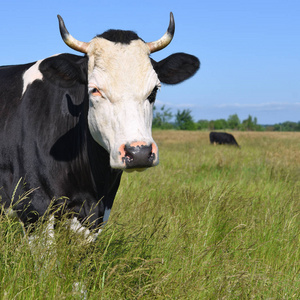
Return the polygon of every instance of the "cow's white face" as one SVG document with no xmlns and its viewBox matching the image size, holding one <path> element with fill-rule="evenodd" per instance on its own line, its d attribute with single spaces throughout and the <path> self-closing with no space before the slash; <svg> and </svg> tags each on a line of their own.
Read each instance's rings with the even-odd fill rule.
<svg viewBox="0 0 300 300">
<path fill-rule="evenodd" d="M 97 37 L 92 40 L 89 45 L 87 54 L 89 58 L 88 75 L 89 108 L 88 115 L 88 122 L 90 131 L 93 137 L 101 146 L 107 150 L 110 155 L 110 161 L 111 167 L 115 168 L 126 169 L 133 158 L 132 156 L 137 149 L 145 148 L 142 152 L 151 160 L 150 164 L 145 163 L 145 167 L 154 166 L 158 164 L 158 152 L 157 147 L 152 137 L 151 132 L 153 109 L 153 101 L 148 97 L 160 87 L 160 82 L 157 75 L 152 66 L 149 56 L 149 47 L 141 40 L 133 40 L 128 44 L 114 43 L 103 38 Z M 138 163 L 136 168 L 142 168 L 144 163 Z"/>
</svg>

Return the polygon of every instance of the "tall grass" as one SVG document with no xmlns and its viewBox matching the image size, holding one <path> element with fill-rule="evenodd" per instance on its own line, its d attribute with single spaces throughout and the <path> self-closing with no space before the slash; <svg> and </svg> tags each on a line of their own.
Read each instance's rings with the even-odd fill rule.
<svg viewBox="0 0 300 300">
<path fill-rule="evenodd" d="M 209 144 L 208 132 L 154 131 L 154 137 L 160 149 L 160 166 L 141 173 L 124 174 L 120 188 L 108 223 L 95 244 L 85 245 L 62 225 L 57 230 L 55 244 L 47 257 L 43 256 L 45 251 L 41 245 L 36 250 L 45 261 L 37 268 L 27 242 L 23 237 L 21 225 L 1 215 L 0 219 L 0 299 L 205 299 L 300 299 L 300 133 L 258 133 L 238 132 L 234 134 L 242 149 L 226 146 L 213 146 Z"/>
</svg>

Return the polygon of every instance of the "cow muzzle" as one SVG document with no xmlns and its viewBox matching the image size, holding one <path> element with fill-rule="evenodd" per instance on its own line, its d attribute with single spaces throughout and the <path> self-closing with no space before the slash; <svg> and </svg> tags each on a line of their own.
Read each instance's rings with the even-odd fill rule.
<svg viewBox="0 0 300 300">
<path fill-rule="evenodd" d="M 130 144 L 124 144 L 120 146 L 119 151 L 119 159 L 121 162 L 124 170 L 133 171 L 133 170 L 142 171 L 150 167 L 156 166 L 158 163 L 158 151 L 157 147 L 155 143 L 147 144 L 144 142 L 134 142 Z"/>
</svg>

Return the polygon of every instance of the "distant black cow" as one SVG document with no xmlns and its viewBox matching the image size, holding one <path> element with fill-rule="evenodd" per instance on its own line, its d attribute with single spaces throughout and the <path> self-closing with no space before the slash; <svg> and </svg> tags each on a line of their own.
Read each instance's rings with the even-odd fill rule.
<svg viewBox="0 0 300 300">
<path fill-rule="evenodd" d="M 209 134 L 210 139 L 210 143 L 212 144 L 216 143 L 217 144 L 222 144 L 235 145 L 238 147 L 240 147 L 236 141 L 233 135 L 228 133 L 222 132 L 210 132 L 210 136 Z"/>
</svg>

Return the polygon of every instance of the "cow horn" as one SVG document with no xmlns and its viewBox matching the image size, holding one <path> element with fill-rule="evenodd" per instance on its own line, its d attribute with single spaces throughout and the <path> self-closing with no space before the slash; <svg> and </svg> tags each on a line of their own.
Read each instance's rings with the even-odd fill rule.
<svg viewBox="0 0 300 300">
<path fill-rule="evenodd" d="M 77 40 L 72 36 L 71 36 L 66 28 L 63 20 L 61 16 L 59 15 L 57 15 L 57 16 L 59 20 L 59 26 L 61 35 L 64 42 L 71 48 L 75 50 L 83 53 L 87 53 L 87 48 L 88 50 L 89 43 L 83 42 Z"/>
<path fill-rule="evenodd" d="M 148 42 L 147 44 L 150 50 L 150 53 L 152 53 L 160 50 L 164 48 L 172 41 L 174 34 L 175 30 L 175 26 L 174 17 L 172 12 L 170 12 L 170 19 L 169 26 L 167 31 L 159 40 L 152 42 Z"/>
</svg>

